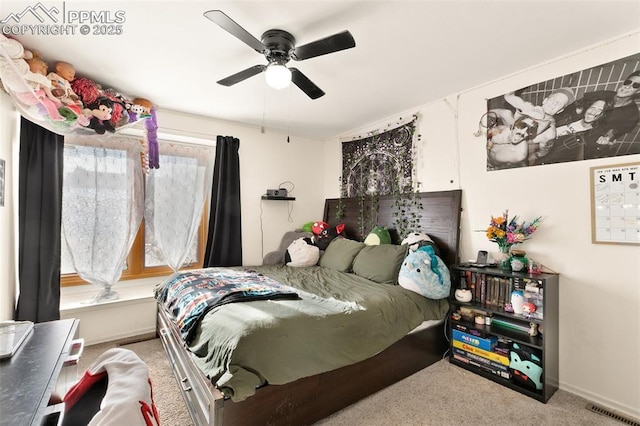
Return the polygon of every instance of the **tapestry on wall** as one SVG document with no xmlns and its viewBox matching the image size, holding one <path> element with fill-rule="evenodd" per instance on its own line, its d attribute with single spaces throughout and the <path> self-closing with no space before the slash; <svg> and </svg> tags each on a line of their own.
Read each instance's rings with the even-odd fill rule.
<svg viewBox="0 0 640 426">
<path fill-rule="evenodd" d="M 342 143 L 342 197 L 385 195 L 395 192 L 405 193 L 412 190 L 412 141 L 415 128 L 415 118 L 409 122 L 387 131 L 376 133 L 368 137 Z"/>
<path fill-rule="evenodd" d="M 535 84 L 488 100 L 487 105 L 487 170 L 495 170 L 636 154 L 640 153 L 640 117 L 638 100 L 640 96 L 640 54 L 635 54 L 627 57 Z"/>
</svg>

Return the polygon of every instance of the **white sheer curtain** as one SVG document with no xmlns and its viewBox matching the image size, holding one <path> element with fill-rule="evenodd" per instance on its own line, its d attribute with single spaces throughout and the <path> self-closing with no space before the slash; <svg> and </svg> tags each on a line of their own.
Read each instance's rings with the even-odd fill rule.
<svg viewBox="0 0 640 426">
<path fill-rule="evenodd" d="M 130 249 L 143 217 L 143 176 L 140 155 L 140 145 L 132 139 L 115 136 L 106 138 L 67 136 L 65 140 L 64 172 L 62 204 L 62 234 L 76 272 L 85 281 L 102 287 L 101 291 L 93 297 L 92 302 L 116 299 L 119 295 L 111 288 L 121 276 Z"/>
<path fill-rule="evenodd" d="M 211 191 L 215 153 L 215 148 L 207 146 L 172 144 L 160 141 L 160 168 L 148 173 L 146 180 L 145 203 L 145 259 L 151 253 L 157 257 L 162 258 L 175 273 L 183 265 L 193 247 L 202 216 L 205 202 Z"/>
</svg>

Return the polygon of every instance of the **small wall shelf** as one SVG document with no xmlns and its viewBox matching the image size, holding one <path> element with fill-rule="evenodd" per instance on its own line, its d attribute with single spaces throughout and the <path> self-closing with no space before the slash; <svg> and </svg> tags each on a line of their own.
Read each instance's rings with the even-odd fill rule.
<svg viewBox="0 0 640 426">
<path fill-rule="evenodd" d="M 264 195 L 260 198 L 263 200 L 268 200 L 291 201 L 295 201 L 296 198 L 294 197 L 290 197 L 270 196 Z"/>
</svg>

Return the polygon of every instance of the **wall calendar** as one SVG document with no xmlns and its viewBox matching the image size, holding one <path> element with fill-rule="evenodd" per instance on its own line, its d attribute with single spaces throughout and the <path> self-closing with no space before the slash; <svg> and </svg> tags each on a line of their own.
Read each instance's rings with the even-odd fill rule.
<svg viewBox="0 0 640 426">
<path fill-rule="evenodd" d="M 594 167 L 590 167 L 591 195 L 592 243 L 613 244 L 640 244 L 640 162 Z"/>
</svg>

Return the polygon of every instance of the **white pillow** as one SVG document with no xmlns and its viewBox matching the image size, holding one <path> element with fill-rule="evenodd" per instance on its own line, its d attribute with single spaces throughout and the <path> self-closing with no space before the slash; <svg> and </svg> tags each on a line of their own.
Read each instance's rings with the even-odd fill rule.
<svg viewBox="0 0 640 426">
<path fill-rule="evenodd" d="M 286 264 L 287 266 L 298 267 L 305 267 L 317 264 L 320 256 L 320 252 L 318 247 L 309 243 L 306 238 L 300 238 L 293 241 L 288 247 L 285 256 L 285 260 L 289 260 Z"/>
</svg>

